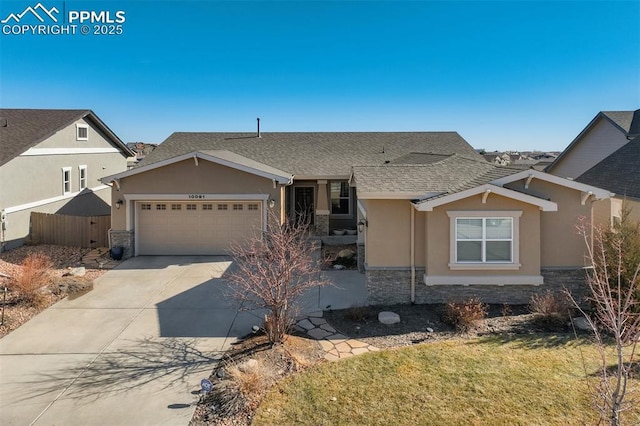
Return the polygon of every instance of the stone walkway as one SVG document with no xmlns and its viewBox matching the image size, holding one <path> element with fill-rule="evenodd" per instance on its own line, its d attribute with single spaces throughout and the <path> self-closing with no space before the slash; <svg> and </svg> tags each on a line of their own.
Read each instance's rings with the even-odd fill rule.
<svg viewBox="0 0 640 426">
<path fill-rule="evenodd" d="M 100 269 L 111 269 L 118 265 L 121 262 L 112 260 L 110 257 L 109 248 L 104 247 L 100 248 L 97 248 L 86 254 L 82 259 L 82 263 L 85 267 L 89 268 Z"/>
<path fill-rule="evenodd" d="M 325 352 L 325 360 L 334 361 L 369 352 L 379 351 L 380 349 L 367 343 L 350 338 L 339 333 L 322 318 L 323 312 L 309 313 L 308 316 L 298 321 L 296 325 L 297 330 L 306 334 L 318 341 Z"/>
</svg>

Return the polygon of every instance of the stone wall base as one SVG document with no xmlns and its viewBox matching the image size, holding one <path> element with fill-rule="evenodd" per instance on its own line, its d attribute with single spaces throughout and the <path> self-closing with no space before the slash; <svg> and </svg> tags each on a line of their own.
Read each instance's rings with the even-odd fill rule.
<svg viewBox="0 0 640 426">
<path fill-rule="evenodd" d="M 133 257 L 134 253 L 134 231 L 110 230 L 109 233 L 109 238 L 111 247 L 120 246 L 124 248 L 123 253 L 123 260 Z"/>
<path fill-rule="evenodd" d="M 425 286 L 423 279 L 424 270 L 416 269 L 416 304 L 443 303 L 462 300 L 475 297 L 486 303 L 499 304 L 528 304 L 533 294 L 542 294 L 548 291 L 555 293 L 567 288 L 579 301 L 583 301 L 588 291 L 585 279 L 585 271 L 581 269 L 542 269 L 541 274 L 544 278 L 544 284 L 539 286 L 527 285 L 477 285 L 463 286 L 459 285 L 439 286 Z M 372 305 L 407 303 L 411 303 L 410 284 L 411 274 L 409 269 L 387 270 L 370 270 L 366 271 L 366 281 L 368 292 L 368 303 Z"/>
<path fill-rule="evenodd" d="M 365 273 L 365 244 L 363 243 L 357 243 L 357 267 L 359 272 L 364 273 Z"/>
<path fill-rule="evenodd" d="M 329 215 L 320 215 L 316 214 L 314 221 L 314 234 L 318 236 L 324 236 L 329 235 L 329 221 L 330 223 Z"/>
</svg>

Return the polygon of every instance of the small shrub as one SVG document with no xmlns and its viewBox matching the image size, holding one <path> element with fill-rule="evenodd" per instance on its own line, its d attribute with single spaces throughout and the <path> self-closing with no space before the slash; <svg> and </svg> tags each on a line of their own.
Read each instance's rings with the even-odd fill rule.
<svg viewBox="0 0 640 426">
<path fill-rule="evenodd" d="M 461 302 L 450 302 L 445 305 L 445 310 L 444 321 L 453 326 L 460 332 L 468 332 L 478 327 L 478 322 L 485 318 L 487 314 L 487 305 L 483 303 L 477 298 L 471 298 Z"/>
<path fill-rule="evenodd" d="M 354 322 L 364 322 L 371 318 L 372 314 L 371 310 L 369 306 L 359 305 L 356 304 L 351 306 L 350 308 L 346 309 L 344 315 L 345 319 Z"/>
<path fill-rule="evenodd" d="M 552 331 L 560 328 L 564 328 L 571 317 L 573 307 L 569 298 L 563 293 L 553 293 L 547 290 L 544 294 L 538 295 L 533 295 L 530 300 L 529 307 L 530 312 L 535 314 L 534 323 L 544 329 Z"/>
<path fill-rule="evenodd" d="M 46 295 L 44 290 L 51 282 L 49 271 L 52 266 L 51 261 L 49 257 L 40 253 L 32 253 L 21 264 L 22 267 L 13 279 L 11 286 L 12 290 L 16 292 L 20 301 L 34 307 L 39 307 L 46 303 Z"/>
<path fill-rule="evenodd" d="M 267 390 L 273 384 L 273 379 L 271 374 L 259 360 L 254 365 L 248 365 L 245 363 L 237 364 L 233 362 L 225 368 L 225 372 L 224 378 L 214 384 L 213 396 L 218 406 L 217 410 L 226 415 L 232 415 L 236 413 L 255 410 L 259 405 Z"/>
</svg>

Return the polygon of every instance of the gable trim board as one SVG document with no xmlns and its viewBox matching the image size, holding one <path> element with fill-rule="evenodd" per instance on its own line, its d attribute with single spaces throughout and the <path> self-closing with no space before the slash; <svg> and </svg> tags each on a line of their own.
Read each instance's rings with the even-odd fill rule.
<svg viewBox="0 0 640 426">
<path fill-rule="evenodd" d="M 491 182 L 492 184 L 501 186 L 521 180 L 525 179 L 529 180 L 534 178 L 576 190 L 586 194 L 593 195 L 597 199 L 604 199 L 612 197 L 615 195 L 607 190 L 599 188 L 572 180 L 547 173 L 531 169 L 532 170 L 526 170 L 512 175 L 497 179 Z"/>
<path fill-rule="evenodd" d="M 104 177 L 100 180 L 104 183 L 107 183 L 138 174 L 153 170 L 189 159 L 193 159 L 196 166 L 198 165 L 198 159 L 202 159 L 208 161 L 262 177 L 274 180 L 275 182 L 288 185 L 293 182 L 293 175 L 233 153 L 229 151 L 196 151 L 174 157 L 155 163 L 134 168 L 124 172 Z"/>
<path fill-rule="evenodd" d="M 121 151 L 116 148 L 31 148 L 19 155 L 21 156 L 36 156 L 59 155 L 88 154 L 117 153 Z"/>
<path fill-rule="evenodd" d="M 490 184 L 485 184 L 480 186 L 456 193 L 429 200 L 413 203 L 414 207 L 419 211 L 433 211 L 434 208 L 476 195 L 482 194 L 483 198 L 483 205 L 486 201 L 486 197 L 495 194 L 499 195 L 529 204 L 537 206 L 543 211 L 557 211 L 557 204 L 553 202 L 545 200 L 502 187 Z"/>
</svg>

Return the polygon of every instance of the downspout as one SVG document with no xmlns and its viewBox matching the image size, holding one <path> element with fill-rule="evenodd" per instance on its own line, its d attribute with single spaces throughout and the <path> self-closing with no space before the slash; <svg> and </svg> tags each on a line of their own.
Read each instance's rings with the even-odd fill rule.
<svg viewBox="0 0 640 426">
<path fill-rule="evenodd" d="M 411 215 L 410 226 L 410 233 L 411 231 L 410 240 L 410 254 L 411 276 L 411 294 L 410 296 L 412 304 L 415 304 L 415 289 L 416 279 L 415 256 L 415 209 L 412 203 L 410 202 Z"/>
</svg>

